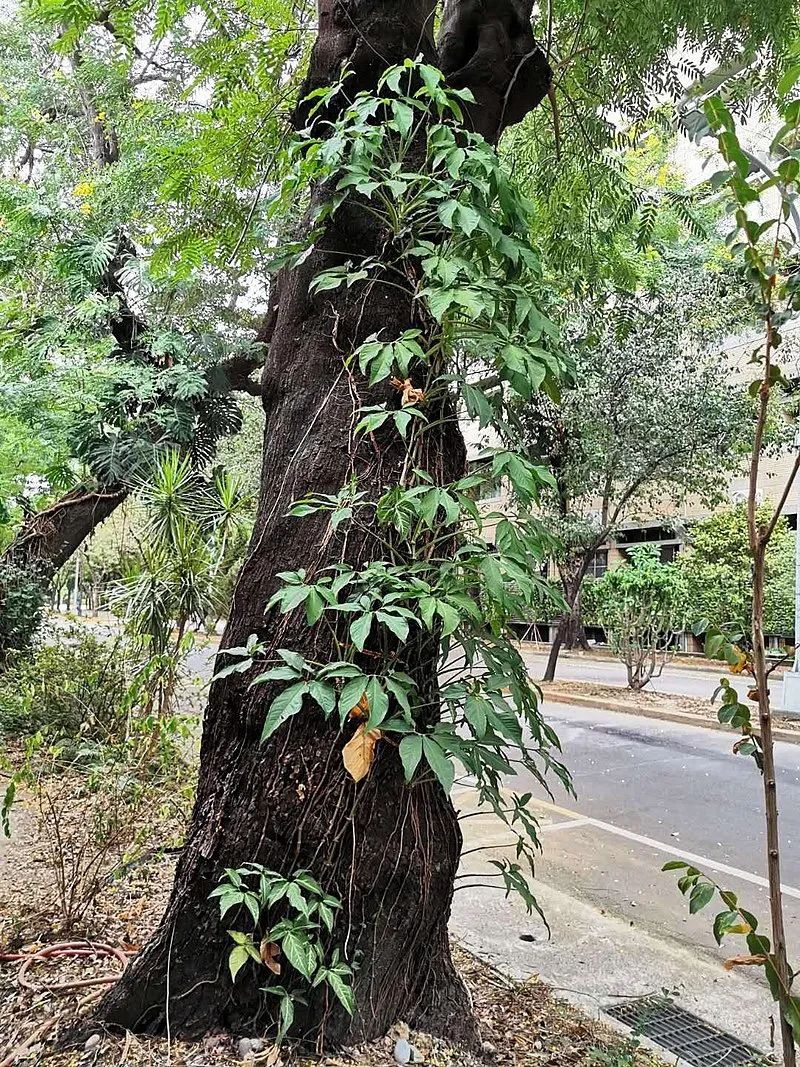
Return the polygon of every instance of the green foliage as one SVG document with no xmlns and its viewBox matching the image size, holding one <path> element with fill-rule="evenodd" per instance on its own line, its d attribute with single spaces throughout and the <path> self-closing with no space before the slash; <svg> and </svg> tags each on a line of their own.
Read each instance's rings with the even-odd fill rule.
<svg viewBox="0 0 800 1067">
<path fill-rule="evenodd" d="M 751 559 L 748 540 L 746 504 L 741 504 L 721 511 L 692 525 L 690 533 L 690 549 L 679 556 L 676 565 L 682 577 L 685 594 L 684 611 L 688 624 L 692 626 L 704 620 L 721 629 L 748 630 L 752 606 Z M 794 537 L 785 518 L 780 518 L 766 552 L 765 627 L 768 633 L 790 636 L 794 633 L 794 597 L 795 551 Z M 758 510 L 758 522 L 763 525 L 773 517 L 772 505 L 762 505 Z"/>
<path fill-rule="evenodd" d="M 34 569 L 25 568 L 9 560 L 0 560 L 0 670 L 4 660 L 10 652 L 27 648 L 41 626 L 45 604 L 45 586 Z"/>
<path fill-rule="evenodd" d="M 684 129 L 685 103 L 700 86 L 726 87 L 742 112 L 765 107 L 774 99 L 783 56 L 795 48 L 798 15 L 793 5 L 776 0 L 724 0 L 711 6 L 699 0 L 677 4 L 645 2 L 615 6 L 610 21 L 608 8 L 587 6 L 578 0 L 534 9 L 534 31 L 546 49 L 554 74 L 554 101 L 534 110 L 520 126 L 507 133 L 504 146 L 513 168 L 537 207 L 531 217 L 533 236 L 548 269 L 570 293 L 608 286 L 632 293 L 658 270 L 657 254 L 678 231 L 694 234 L 699 225 L 712 230 L 716 213 L 704 203 L 704 188 L 687 195 L 674 185 L 674 169 L 667 165 L 668 146 L 676 125 Z"/>
<path fill-rule="evenodd" d="M 26 738 L 23 751 L 15 750 L 13 760 L 6 765 L 11 774 L 0 807 L 0 820 L 5 836 L 11 836 L 11 812 L 19 785 L 25 786 L 27 804 L 36 812 L 43 847 L 41 860 L 49 870 L 55 890 L 55 905 L 65 933 L 85 920 L 102 888 L 120 876 L 143 855 L 156 853 L 175 844 L 182 834 L 192 798 L 192 776 L 186 758 L 190 728 L 179 716 L 160 726 L 156 737 L 152 717 L 132 715 L 125 696 L 120 703 L 121 681 L 110 668 L 101 680 L 91 675 L 91 665 L 73 662 L 72 667 L 87 672 L 83 692 L 91 694 L 96 707 L 82 716 L 77 736 L 72 734 L 79 716 L 77 707 L 72 718 L 48 723 L 42 730 Z M 65 710 L 51 697 L 55 718 Z"/>
<path fill-rule="evenodd" d="M 134 22 L 141 20 L 140 32 L 151 33 L 150 16 L 143 11 L 109 14 L 95 27 L 85 10 L 77 22 L 74 5 L 56 17 L 50 5 L 34 5 L 0 20 L 0 349 L 0 461 L 15 439 L 21 443 L 8 464 L 0 462 L 0 504 L 15 523 L 24 518 L 19 483 L 30 470 L 45 477 L 54 493 L 85 477 L 106 485 L 140 480 L 152 462 L 154 450 L 179 446 L 201 466 L 210 461 L 218 438 L 237 430 L 241 420 L 228 383 L 214 369 L 231 356 L 259 356 L 248 336 L 255 318 L 251 311 L 234 311 L 242 292 L 241 271 L 252 268 L 252 243 L 240 243 L 241 258 L 231 256 L 236 239 L 228 232 L 223 255 L 208 272 L 208 256 L 181 258 L 175 231 L 180 214 L 175 201 L 163 196 L 159 175 L 196 139 L 198 123 L 212 127 L 183 92 L 199 42 L 193 35 L 174 38 L 160 60 L 134 45 Z M 238 233 L 249 211 L 249 191 L 223 193 L 218 174 L 205 176 L 206 192 L 187 210 L 186 227 L 220 234 L 222 218 Z M 83 35 L 80 49 L 63 52 L 53 35 Z M 236 171 L 242 154 L 208 154 L 207 161 L 222 158 Z M 95 136 L 99 128 L 107 150 L 99 154 Z M 206 210 L 222 211 L 214 225 L 209 225 Z M 251 120 L 262 125 L 268 101 Z M 229 129 L 242 135 L 241 112 Z M 198 234 L 187 235 L 187 246 L 197 247 Z M 247 148 L 266 142 L 250 137 Z M 281 64 L 270 73 L 280 79 Z"/>
<path fill-rule="evenodd" d="M 112 597 L 112 607 L 124 617 L 126 630 L 147 661 L 138 679 L 149 695 L 148 706 L 161 716 L 170 712 L 185 660 L 194 640 L 187 628 L 217 621 L 224 607 L 230 572 L 240 558 L 247 529 L 247 505 L 236 480 L 218 467 L 209 481 L 202 479 L 188 459 L 174 452 L 162 456 L 152 471 L 151 480 L 138 486 L 137 501 L 144 515 L 142 536 L 129 574 L 117 585 Z"/>
<path fill-rule="evenodd" d="M 673 564 L 662 564 L 655 549 L 649 546 L 642 546 L 632 550 L 630 561 L 608 571 L 591 585 L 595 615 L 605 630 L 612 648 L 626 666 L 629 687 L 636 690 L 643 688 L 653 676 L 658 676 L 665 661 L 674 632 L 682 628 L 681 602 L 683 590 L 679 575 Z"/>
<path fill-rule="evenodd" d="M 728 474 L 737 468 L 746 449 L 748 401 L 720 363 L 717 346 L 726 335 L 749 320 L 741 309 L 741 288 L 729 274 L 707 272 L 702 247 L 690 253 L 674 248 L 662 287 L 621 304 L 614 300 L 585 301 L 576 311 L 567 329 L 575 360 L 574 383 L 557 406 L 541 395 L 517 407 L 530 457 L 549 464 L 555 476 L 555 493 L 544 495 L 553 516 L 565 516 L 576 529 L 578 542 L 605 528 L 613 528 L 625 513 L 679 503 L 694 495 L 711 503 L 720 498 Z"/>
<path fill-rule="evenodd" d="M 736 894 L 723 888 L 707 875 L 683 861 L 676 860 L 665 863 L 662 871 L 683 871 L 678 883 L 681 893 L 688 898 L 690 914 L 695 914 L 704 909 L 717 897 L 724 908 L 714 917 L 713 932 L 717 944 L 722 944 L 724 938 L 731 935 L 739 935 L 745 938 L 749 955 L 744 957 L 733 957 L 729 965 L 756 965 L 763 968 L 773 999 L 779 1003 L 796 1041 L 800 1042 L 800 997 L 791 995 L 791 981 L 787 988 L 782 983 L 780 969 L 768 937 L 759 932 L 757 918 L 742 907 Z"/>
<path fill-rule="evenodd" d="M 601 296 L 575 304 L 566 329 L 575 361 L 574 380 L 557 405 L 542 393 L 517 403 L 514 410 L 528 458 L 549 467 L 555 480 L 542 494 L 543 520 L 558 546 L 554 556 L 565 599 L 570 606 L 580 604 L 585 575 L 596 552 L 626 519 L 646 513 L 655 517 L 685 503 L 691 497 L 713 505 L 724 498 L 728 477 L 738 469 L 749 440 L 749 399 L 720 362 L 717 346 L 728 333 L 748 319 L 742 310 L 742 287 L 729 271 L 706 270 L 708 249 L 703 246 L 688 250 L 677 245 L 665 253 L 665 268 L 658 287 L 629 299 Z M 591 596 L 587 591 L 586 607 L 591 617 Z"/>
<path fill-rule="evenodd" d="M 81 628 L 75 628 L 67 632 L 56 634 L 30 651 L 11 656 L 0 674 L 0 731 L 10 736 L 23 737 L 44 730 L 57 736 L 77 739 L 83 736 L 106 739 L 118 736 L 126 718 L 123 705 L 129 682 L 124 649 L 120 643 L 105 643 Z"/>
<path fill-rule="evenodd" d="M 300 612 L 338 654 L 317 660 L 292 649 L 278 649 L 275 660 L 265 662 L 265 644 L 253 636 L 244 647 L 224 650 L 228 661 L 216 677 L 236 672 L 252 674 L 251 684 L 270 686 L 261 740 L 269 740 L 290 718 L 315 706 L 325 717 L 337 717 L 345 734 L 344 765 L 359 782 L 375 759 L 393 758 L 396 745 L 409 789 L 434 780 L 449 792 L 461 765 L 484 803 L 508 825 L 517 841 L 517 858 L 530 868 L 538 841 L 535 821 L 526 809 L 530 794 L 509 797 L 502 780 L 521 766 L 547 789 L 546 774 L 553 771 L 569 789 L 569 776 L 558 759 L 558 738 L 541 717 L 538 700 L 508 624 L 528 611 L 546 586 L 539 569 L 550 543 L 531 511 L 553 478 L 510 446 L 486 449 L 477 472 L 440 485 L 425 468 L 429 435 L 442 432 L 431 410 L 453 419 L 458 402 L 484 426 L 506 426 L 511 399 L 542 389 L 557 398 L 567 364 L 544 306 L 549 299 L 528 234 L 528 208 L 487 142 L 463 128 L 460 102 L 466 94 L 447 91 L 439 71 L 412 60 L 381 77 L 378 95 L 358 94 L 337 120 L 308 130 L 288 149 L 292 167 L 275 203 L 307 195 L 308 182 L 333 189 L 333 198 L 317 205 L 317 226 L 357 195 L 389 236 L 384 259 L 368 259 L 316 276 L 316 291 L 391 281 L 420 305 L 425 326 L 396 338 L 375 336 L 342 358 L 376 383 L 411 375 L 416 389 L 407 404 L 362 408 L 355 434 L 381 431 L 404 450 L 403 475 L 373 499 L 353 480 L 335 494 L 296 501 L 290 513 L 297 518 L 326 515 L 333 533 L 352 527 L 373 532 L 372 562 L 281 573 L 281 587 L 266 607 L 284 614 Z M 474 499 L 480 487 L 502 477 L 508 480 L 519 511 L 515 518 L 482 515 Z M 520 862 L 496 864 L 507 891 L 521 892 L 528 909 L 538 908 Z M 364 735 L 377 739 L 356 771 L 347 755 Z M 305 256 L 313 233 L 278 260 L 291 263 Z M 492 374 L 504 388 L 480 389 L 473 384 L 475 373 Z M 482 534 L 486 521 L 496 522 L 494 552 Z M 345 90 L 336 85 L 316 95 L 321 105 Z M 440 684 L 432 692 L 426 664 L 438 666 Z"/>
<path fill-rule="evenodd" d="M 342 907 L 341 901 L 325 892 L 309 871 L 301 870 L 285 877 L 258 864 L 248 864 L 236 869 L 227 869 L 221 879 L 222 884 L 209 895 L 219 899 L 221 918 L 234 909 L 236 918 L 248 920 L 249 931 L 228 930 L 235 944 L 228 957 L 232 982 L 249 960 L 269 972 L 268 983 L 261 991 L 278 998 L 277 1041 L 281 1042 L 292 1025 L 296 1004 L 306 1004 L 309 991 L 324 985 L 349 1014 L 353 1014 L 352 967 L 342 958 L 339 948 L 329 949 L 325 943 L 333 934 L 337 911 Z M 280 984 L 271 979 L 282 975 Z"/>
</svg>

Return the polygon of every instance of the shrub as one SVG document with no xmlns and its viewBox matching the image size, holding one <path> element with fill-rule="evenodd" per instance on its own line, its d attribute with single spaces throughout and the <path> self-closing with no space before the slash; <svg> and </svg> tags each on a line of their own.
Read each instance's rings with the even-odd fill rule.
<svg viewBox="0 0 800 1067">
<path fill-rule="evenodd" d="M 682 583 L 674 564 L 661 564 L 654 547 L 642 546 L 632 551 L 630 562 L 609 571 L 594 583 L 592 589 L 594 609 L 601 624 L 605 629 L 612 648 L 626 666 L 629 687 L 637 691 L 660 674 L 666 660 L 672 636 L 681 624 Z"/>
<path fill-rule="evenodd" d="M 45 603 L 45 585 L 35 571 L 9 561 L 0 562 L 0 665 L 9 653 L 28 648 L 41 625 Z"/>
<path fill-rule="evenodd" d="M 90 739 L 78 746 L 37 734 L 27 739 L 23 750 L 7 768 L 9 781 L 0 804 L 0 817 L 5 835 L 11 835 L 10 814 L 19 785 L 23 785 L 37 815 L 39 835 L 42 841 L 41 861 L 50 873 L 54 891 L 53 906 L 59 929 L 66 933 L 87 920 L 100 892 L 141 858 L 176 846 L 181 840 L 193 798 L 194 774 L 187 743 L 194 728 L 188 719 L 178 716 L 160 724 L 156 734 L 152 719 L 132 719 L 124 736 L 110 743 Z"/>
<path fill-rule="evenodd" d="M 197 734 L 197 719 L 182 715 L 158 716 L 152 712 L 153 673 L 160 673 L 162 655 L 132 669 L 131 655 L 124 639 L 104 642 L 79 627 L 53 635 L 52 640 L 27 653 L 15 654 L 0 679 L 0 732 L 25 739 L 24 745 L 13 745 L 2 768 L 8 784 L 0 795 L 0 827 L 10 835 L 10 813 L 21 785 L 37 813 L 44 865 L 49 869 L 54 889 L 54 906 L 60 928 L 67 931 L 86 921 L 101 890 L 143 854 L 157 851 L 179 840 L 193 797 L 194 776 L 193 757 Z"/>
<path fill-rule="evenodd" d="M 115 736 L 124 725 L 126 715 L 124 705 L 128 684 L 126 653 L 121 641 L 103 642 L 79 627 L 59 634 L 50 642 L 41 644 L 31 651 L 12 654 L 0 676 L 0 732 L 12 736 L 29 736 L 40 730 L 62 737 L 90 736 L 104 740 Z"/>
</svg>

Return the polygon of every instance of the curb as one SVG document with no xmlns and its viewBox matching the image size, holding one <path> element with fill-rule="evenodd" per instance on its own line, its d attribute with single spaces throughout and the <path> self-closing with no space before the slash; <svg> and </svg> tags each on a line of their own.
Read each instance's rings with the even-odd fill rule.
<svg viewBox="0 0 800 1067">
<path fill-rule="evenodd" d="M 682 671 L 693 672 L 729 673 L 728 663 L 724 660 L 705 659 L 701 653 L 679 653 L 668 660 L 666 666 Z M 571 650 L 561 650 L 559 657 L 559 662 L 563 659 L 578 662 L 598 661 L 604 663 L 620 663 L 619 658 L 609 651 L 593 649 L 590 653 Z M 550 645 L 528 641 L 518 641 L 519 645 L 532 654 L 546 657 L 550 650 Z M 781 677 L 785 668 L 780 667 L 775 670 L 776 676 Z M 688 657 L 692 662 L 684 662 L 682 656 Z"/>
<path fill-rule="evenodd" d="M 558 703 L 601 710 L 605 710 L 658 720 L 666 721 L 724 732 L 731 733 L 730 727 L 712 719 L 701 719 L 695 714 L 674 709 L 634 708 L 624 702 L 603 698 L 595 698 L 578 694 L 550 693 L 543 688 L 543 702 Z M 777 740 L 793 744 L 800 744 L 800 731 L 773 726 L 773 737 Z"/>
</svg>

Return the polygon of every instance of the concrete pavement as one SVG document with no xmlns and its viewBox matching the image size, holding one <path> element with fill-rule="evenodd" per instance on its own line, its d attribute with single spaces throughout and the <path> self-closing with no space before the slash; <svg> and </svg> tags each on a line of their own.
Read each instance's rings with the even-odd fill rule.
<svg viewBox="0 0 800 1067">
<path fill-rule="evenodd" d="M 660 871 L 669 858 L 684 858 L 739 895 L 743 905 L 769 926 L 759 776 L 751 760 L 731 754 L 732 738 L 700 727 L 658 722 L 633 716 L 561 705 L 545 705 L 547 718 L 559 733 L 578 794 L 576 801 L 562 793 L 553 800 L 523 776 L 509 785 L 515 789 L 532 789 L 537 798 L 533 805 L 542 822 L 544 852 L 537 866 L 538 894 L 554 933 L 549 941 L 542 923 L 528 919 L 519 903 L 489 889 L 457 892 L 453 927 L 466 941 L 516 973 L 538 971 L 553 985 L 580 993 L 587 1004 L 605 1004 L 618 997 L 676 988 L 682 1005 L 760 1048 L 769 1049 L 773 1005 L 759 968 L 747 968 L 731 975 L 723 970 L 722 960 L 745 950 L 742 938 L 732 938 L 719 950 L 710 931 L 716 908 L 689 917 L 686 899 L 676 890 L 677 875 Z M 800 749 L 779 743 L 777 754 L 784 851 L 784 898 L 790 953 L 797 966 L 800 950 Z M 468 848 L 508 841 L 507 831 L 481 815 L 463 822 Z M 537 938 L 533 943 L 518 940 L 522 931 Z M 481 868 L 473 862 L 469 871 L 480 874 Z"/>
</svg>

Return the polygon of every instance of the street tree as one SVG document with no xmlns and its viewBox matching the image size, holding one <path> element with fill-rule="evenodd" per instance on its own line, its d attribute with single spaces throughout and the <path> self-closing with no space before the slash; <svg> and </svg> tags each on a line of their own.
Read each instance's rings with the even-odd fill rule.
<svg viewBox="0 0 800 1067">
<path fill-rule="evenodd" d="M 559 404 L 540 394 L 517 407 L 529 456 L 550 466 L 556 485 L 545 497 L 545 520 L 561 544 L 554 556 L 566 609 L 560 617 L 544 678 L 553 680 L 560 649 L 586 643 L 581 620 L 581 590 L 596 553 L 623 521 L 636 517 L 653 520 L 692 498 L 710 504 L 721 500 L 728 476 L 743 460 L 747 398 L 714 344 L 729 331 L 730 317 L 715 312 L 719 292 L 732 286 L 730 277 L 703 273 L 690 261 L 670 265 L 657 293 L 628 298 L 620 310 L 613 303 L 590 305 L 586 319 L 570 332 L 575 361 L 574 386 L 565 390 Z"/>
<path fill-rule="evenodd" d="M 175 188 L 206 191 L 213 213 L 200 216 L 199 233 L 228 232 L 226 209 L 212 195 L 217 186 L 233 193 L 249 246 L 268 250 L 275 216 L 291 221 L 262 336 L 269 349 L 262 379 L 267 441 L 255 533 L 235 594 L 219 674 L 207 708 L 197 802 L 169 905 L 157 933 L 105 1000 L 100 1016 L 115 1026 L 196 1035 L 221 1025 L 234 1029 L 279 1012 L 280 1026 L 324 1044 L 375 1036 L 399 1017 L 450 1035 L 475 1038 L 467 999 L 448 954 L 447 922 L 461 842 L 456 813 L 448 797 L 458 759 L 529 855 L 532 828 L 524 796 L 509 803 L 501 777 L 513 773 L 507 749 L 540 781 L 548 768 L 568 780 L 508 632 L 509 619 L 536 591 L 544 544 L 531 512 L 552 480 L 546 470 L 508 447 L 496 450 L 489 475 L 511 478 L 521 514 L 499 526 L 497 554 L 487 550 L 473 497 L 482 477 L 465 475 L 465 451 L 455 415 L 477 365 L 488 366 L 500 383 L 489 399 L 493 422 L 506 421 L 508 403 L 541 387 L 554 399 L 568 364 L 557 343 L 528 212 L 491 147 L 506 126 L 522 121 L 558 85 L 579 86 L 584 114 L 623 103 L 666 68 L 677 42 L 701 40 L 720 58 L 757 41 L 764 55 L 782 49 L 790 21 L 779 3 L 681 4 L 656 17 L 645 7 L 617 12 L 618 33 L 604 11 L 569 3 L 556 21 L 540 12 L 537 45 L 530 0 L 447 0 L 435 46 L 435 0 L 318 0 L 316 40 L 294 124 L 296 135 L 275 174 L 261 150 L 261 122 L 272 122 L 306 57 L 301 45 L 269 66 L 270 92 L 252 82 L 285 26 L 292 42 L 307 40 L 309 4 L 204 5 L 202 58 L 214 68 L 211 120 L 169 157 Z M 50 1 L 43 8 L 73 44 L 98 21 L 94 8 Z M 242 188 L 227 170 L 226 135 L 237 128 L 259 161 Z M 156 38 L 195 19 L 183 4 L 158 3 L 152 33 Z M 131 53 L 130 22 L 141 9 L 135 4 L 101 12 Z M 519 864 L 499 864 L 507 886 L 528 892 Z M 280 992 L 265 961 L 278 958 L 287 978 Z M 284 178 L 278 199 L 260 195 L 269 178 Z M 442 668 L 460 648 L 463 659 L 453 677 Z M 183 234 L 171 247 L 177 257 L 192 241 Z M 561 152 L 556 120 L 549 141 Z"/>
<path fill-rule="evenodd" d="M 479 536 L 463 539 L 461 516 L 479 524 L 455 412 L 464 361 L 476 345 L 510 387 L 521 357 L 529 376 L 554 386 L 563 369 L 550 325 L 537 304 L 538 260 L 528 243 L 525 213 L 489 144 L 545 96 L 551 74 L 530 27 L 530 4 L 447 5 L 436 49 L 431 0 L 404 5 L 362 0 L 347 7 L 321 3 L 319 31 L 295 124 L 301 132 L 284 196 L 296 202 L 311 178 L 306 218 L 275 285 L 279 296 L 263 380 L 267 421 L 261 501 L 251 548 L 235 592 L 225 643 L 251 653 L 211 691 L 194 822 L 162 927 L 101 1010 L 104 1020 L 119 1025 L 163 1029 L 167 982 L 171 1031 L 197 1034 L 224 1020 L 243 1023 L 266 1010 L 257 976 L 235 982 L 221 970 L 232 946 L 213 893 L 225 869 L 309 873 L 342 906 L 335 941 L 353 969 L 352 996 L 328 997 L 329 979 L 292 1000 L 296 1032 L 335 1042 L 381 1034 L 397 1017 L 473 1041 L 475 1034 L 466 995 L 449 957 L 447 922 L 462 839 L 448 795 L 456 758 L 477 776 L 482 794 L 499 812 L 503 747 L 516 737 L 524 764 L 538 776 L 558 763 L 517 652 L 505 638 L 509 571 L 515 571 L 523 595 L 530 596 L 524 559 L 541 551 L 524 526 L 508 523 L 502 556 L 495 560 Z M 455 645 L 495 666 L 489 673 L 438 678 L 441 659 Z M 272 926 L 272 939 L 300 977 L 314 972 L 292 934 Z M 515 458 L 517 491 L 532 504 L 546 474 Z M 440 64 L 457 96 L 449 96 L 435 67 L 410 61 L 419 54 Z M 259 938 L 237 927 L 234 945 L 247 951 Z M 369 773 L 352 770 L 355 743 Z M 467 722 L 470 740 L 462 744 L 455 726 Z M 479 589 L 484 613 L 468 594 Z M 501 690 L 510 683 L 516 705 Z M 243 960 L 231 956 L 232 976 Z"/>
<path fill-rule="evenodd" d="M 681 610 L 683 599 L 679 572 L 672 563 L 662 563 L 654 546 L 642 545 L 632 551 L 630 561 L 606 572 L 591 588 L 594 615 L 604 628 L 612 649 L 626 667 L 628 688 L 640 691 L 655 677 L 659 677 L 667 660 L 675 631 L 682 629 L 683 618 Z"/>
</svg>

